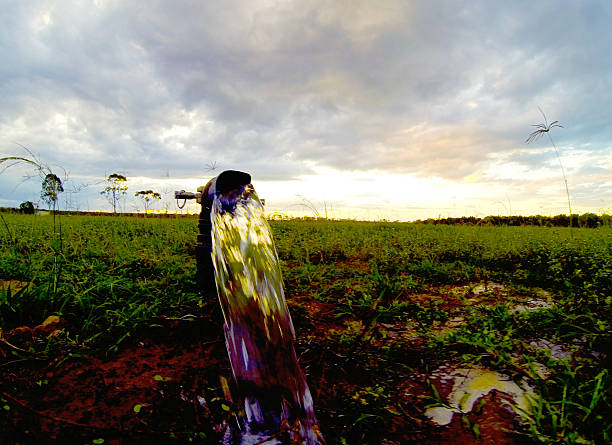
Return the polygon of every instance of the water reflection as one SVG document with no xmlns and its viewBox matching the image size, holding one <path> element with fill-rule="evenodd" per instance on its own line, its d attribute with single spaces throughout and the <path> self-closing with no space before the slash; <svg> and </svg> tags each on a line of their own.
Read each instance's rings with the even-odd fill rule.
<svg viewBox="0 0 612 445">
<path fill-rule="evenodd" d="M 447 406 L 435 406 L 427 409 L 425 415 L 435 423 L 442 426 L 450 424 L 455 413 L 467 413 L 471 412 L 476 401 L 490 392 L 496 390 L 509 396 L 514 402 L 507 405 L 518 413 L 529 412 L 530 408 L 528 397 L 533 396 L 533 391 L 525 381 L 518 383 L 506 376 L 495 371 L 479 368 L 470 369 L 457 369 L 449 374 L 442 371 L 432 373 L 438 377 L 444 377 L 444 380 L 454 380 L 453 388 L 448 397 Z M 508 404 L 503 399 L 502 403 Z"/>
</svg>

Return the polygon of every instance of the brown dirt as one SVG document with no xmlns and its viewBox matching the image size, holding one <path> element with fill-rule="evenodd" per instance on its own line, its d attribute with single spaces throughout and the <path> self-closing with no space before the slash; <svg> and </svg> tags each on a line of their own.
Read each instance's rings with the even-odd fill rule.
<svg viewBox="0 0 612 445">
<path fill-rule="evenodd" d="M 56 334 L 64 327 L 62 320 L 52 320 L 35 327 L 22 327 L 0 335 L 0 444 L 91 444 L 104 438 L 104 444 L 126 444 L 219 443 L 226 428 L 233 423 L 231 394 L 234 390 L 220 325 L 205 317 L 195 320 L 160 320 L 161 327 L 141 332 L 114 355 L 64 353 L 47 360 L 28 359 L 28 346 Z M 442 358 L 422 356 L 418 338 L 413 338 L 399 326 L 388 326 L 388 336 L 383 340 L 376 331 L 366 334 L 373 339 L 363 346 L 339 348 L 333 337 L 325 334 L 331 329 L 346 329 L 344 320 L 335 318 L 335 306 L 303 298 L 289 301 L 298 333 L 296 348 L 315 401 L 315 406 L 322 430 L 330 445 L 339 443 L 342 436 L 352 437 L 347 443 L 387 444 L 521 444 L 529 442 L 512 433 L 518 429 L 516 415 L 501 403 L 505 395 L 493 390 L 474 405 L 480 407 L 465 415 L 455 415 L 449 426 L 435 426 L 424 414 L 432 392 L 426 383 L 426 371 L 444 362 Z M 399 368 L 395 393 L 388 396 L 384 420 L 377 415 L 347 422 L 347 400 L 354 401 L 363 388 L 376 386 L 378 377 L 374 371 L 380 364 L 363 359 L 384 345 L 397 349 Z M 451 293 L 445 293 L 446 309 L 451 310 L 466 304 Z M 443 399 L 450 391 L 450 386 L 439 380 L 431 379 Z M 356 422 L 367 435 L 361 438 L 353 435 Z M 364 394 L 363 413 L 369 413 L 368 397 L 376 397 Z M 494 300 L 497 296 L 479 297 Z"/>
<path fill-rule="evenodd" d="M 227 363 L 224 343 L 220 335 L 210 335 L 209 326 L 197 321 L 168 322 L 164 328 L 146 333 L 141 339 L 125 346 L 123 350 L 111 357 L 64 355 L 50 361 L 0 360 L 0 396 L 11 409 L 0 414 L 0 444 L 35 443 L 89 443 L 96 439 L 105 439 L 104 443 L 174 443 L 167 441 L 172 433 L 179 434 L 176 443 L 186 441 L 197 432 L 206 432 L 207 442 L 217 443 L 229 417 L 221 404 L 232 405 L 225 398 L 222 387 L 223 379 L 229 380 L 231 376 Z M 12 343 L 8 346 L 4 342 L 2 350 L 21 347 Z M 22 338 L 19 345 L 28 347 Z M 21 340 L 13 336 L 12 341 Z"/>
</svg>

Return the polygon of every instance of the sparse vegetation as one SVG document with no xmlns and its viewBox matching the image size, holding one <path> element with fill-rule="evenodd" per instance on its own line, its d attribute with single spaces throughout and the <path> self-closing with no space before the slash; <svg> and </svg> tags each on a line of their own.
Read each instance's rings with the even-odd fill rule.
<svg viewBox="0 0 612 445">
<path fill-rule="evenodd" d="M 612 250 L 610 225 L 582 229 L 557 227 L 509 227 L 293 220 L 271 222 L 284 275 L 287 298 L 297 331 L 297 350 L 315 399 L 315 408 L 329 443 L 430 443 L 463 438 L 490 440 L 494 433 L 514 442 L 609 443 L 611 406 L 608 351 L 612 316 Z M 63 216 L 63 244 L 50 234 L 52 220 L 15 213 L 4 216 L 13 241 L 5 230 L 0 236 L 0 373 L 24 369 L 44 396 L 47 387 L 59 390 L 54 378 L 38 373 L 36 363 L 51 363 L 59 370 L 76 361 L 85 373 L 84 356 L 118 357 L 156 331 L 161 345 L 176 326 L 200 326 L 210 337 L 200 337 L 197 344 L 216 341 L 218 357 L 202 352 L 209 365 L 225 360 L 220 327 L 208 316 L 219 310 L 216 298 L 200 296 L 196 290 L 194 250 L 198 218 L 157 219 Z M 483 398 L 472 412 L 462 414 L 446 429 L 430 424 L 423 414 L 427 406 L 445 404 L 449 389 L 431 371 L 441 366 L 480 366 L 530 381 L 535 391 L 530 412 L 522 414 L 522 426 L 482 422 L 498 405 L 492 397 Z M 220 422 L 234 410 L 228 389 L 229 369 L 216 366 L 201 386 L 209 404 L 210 414 L 194 401 L 198 415 Z M 210 423 L 193 423 L 159 437 L 171 442 L 188 438 L 204 443 L 215 435 Z M 0 384 L 2 405 L 9 408 L 0 418 L 0 426 L 24 411 L 14 399 L 31 397 L 33 393 Z M 181 374 L 151 370 L 151 384 L 179 398 L 179 386 L 189 389 Z M 155 402 L 138 396 L 124 412 L 138 417 L 138 429 L 157 414 Z M 72 425 L 70 430 L 93 441 L 103 434 Z M 50 315 L 62 320 L 49 336 L 42 326 Z M 517 431 L 518 436 L 501 432 L 504 428 Z M 154 380 L 155 375 L 173 378 L 167 381 Z M 171 368 L 177 373 L 188 361 Z M 123 430 L 122 436 L 142 437 Z"/>
<path fill-rule="evenodd" d="M 157 192 L 152 191 L 154 190 L 142 190 L 135 193 L 135 196 L 141 198 L 144 204 L 145 212 L 147 214 L 151 204 L 152 200 L 161 200 L 161 195 Z"/>
<path fill-rule="evenodd" d="M 108 201 L 113 207 L 113 213 L 117 213 L 117 207 L 122 196 L 126 194 L 127 188 L 126 181 L 127 183 L 127 178 L 123 175 L 117 173 L 113 173 L 108 176 L 106 180 L 106 187 L 99 193 L 106 197 Z"/>
</svg>

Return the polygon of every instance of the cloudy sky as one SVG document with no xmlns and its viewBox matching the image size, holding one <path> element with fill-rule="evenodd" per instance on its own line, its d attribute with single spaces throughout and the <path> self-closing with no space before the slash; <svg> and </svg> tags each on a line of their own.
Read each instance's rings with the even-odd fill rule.
<svg viewBox="0 0 612 445">
<path fill-rule="evenodd" d="M 66 191 L 61 197 L 61 206 L 80 210 L 112 208 L 99 193 L 104 178 L 115 171 L 129 178 L 125 211 L 143 207 L 133 197 L 135 191 L 152 188 L 165 196 L 156 208 L 176 209 L 172 193 L 176 189 L 194 189 L 226 168 L 248 171 L 271 212 L 314 214 L 315 210 L 333 217 L 404 220 L 442 216 L 505 214 L 555 214 L 567 212 L 567 199 L 559 161 L 548 137 L 525 144 L 533 124 L 544 123 L 539 106 L 549 121 L 558 120 L 564 126 L 551 131 L 567 176 L 574 211 L 612 212 L 612 2 L 607 0 L 521 1 L 258 1 L 150 1 L 108 0 L 84 1 L 0 0 L 0 156 L 29 156 L 24 147 L 63 177 Z M 0 207 L 40 198 L 40 181 L 25 167 L 15 165 L 0 174 Z"/>
</svg>

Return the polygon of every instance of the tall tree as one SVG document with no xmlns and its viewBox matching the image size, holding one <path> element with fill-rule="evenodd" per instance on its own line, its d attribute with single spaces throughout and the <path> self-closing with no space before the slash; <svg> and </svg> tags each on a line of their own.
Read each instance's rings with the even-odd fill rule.
<svg viewBox="0 0 612 445">
<path fill-rule="evenodd" d="M 124 176 L 116 173 L 112 173 L 106 180 L 106 187 L 99 193 L 105 195 L 107 200 L 113 207 L 113 213 L 117 213 L 117 205 L 122 195 L 125 195 L 128 187 L 126 186 L 127 178 Z"/>
<path fill-rule="evenodd" d="M 160 200 L 161 200 L 161 195 L 157 192 L 155 192 L 151 190 L 146 190 L 142 191 L 139 191 L 135 193 L 135 197 L 139 197 L 143 200 L 145 209 L 145 213 L 147 213 L 150 207 L 150 202 L 155 199 Z"/>
<path fill-rule="evenodd" d="M 58 198 L 58 194 L 64 191 L 63 187 L 62 182 L 58 176 L 52 173 L 48 173 L 43 179 L 42 184 L 41 198 L 49 205 L 49 209 L 56 210 L 56 206 Z"/>
</svg>

